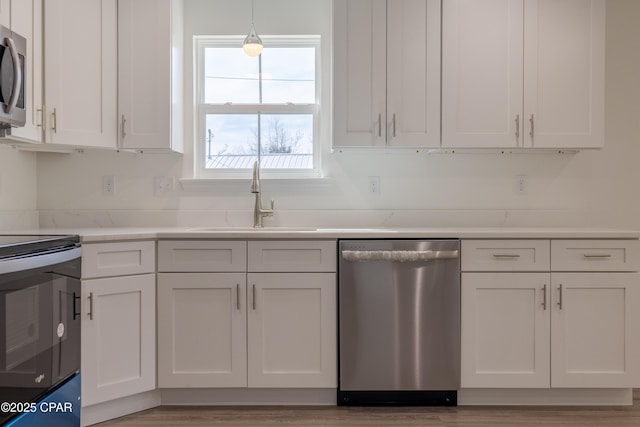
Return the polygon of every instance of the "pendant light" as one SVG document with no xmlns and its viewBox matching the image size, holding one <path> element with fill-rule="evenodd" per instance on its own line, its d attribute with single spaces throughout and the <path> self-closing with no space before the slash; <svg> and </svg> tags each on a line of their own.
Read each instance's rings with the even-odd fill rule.
<svg viewBox="0 0 640 427">
<path fill-rule="evenodd" d="M 251 0 L 251 27 L 248 35 L 244 40 L 243 45 L 243 49 L 246 54 L 252 57 L 258 56 L 262 53 L 263 47 L 262 40 L 257 34 L 255 29 L 253 20 L 254 16 L 254 0 Z"/>
</svg>

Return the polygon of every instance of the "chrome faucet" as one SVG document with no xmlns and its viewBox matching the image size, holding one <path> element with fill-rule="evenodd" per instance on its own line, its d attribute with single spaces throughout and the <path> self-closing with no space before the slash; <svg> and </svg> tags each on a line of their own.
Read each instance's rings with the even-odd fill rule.
<svg viewBox="0 0 640 427">
<path fill-rule="evenodd" d="M 274 213 L 274 199 L 271 200 L 271 209 L 263 209 L 261 201 L 260 191 L 260 187 L 259 168 L 257 160 L 253 166 L 253 170 L 251 188 L 251 193 L 255 193 L 254 217 L 254 221 L 253 228 L 263 228 L 263 217 L 272 217 Z"/>
</svg>

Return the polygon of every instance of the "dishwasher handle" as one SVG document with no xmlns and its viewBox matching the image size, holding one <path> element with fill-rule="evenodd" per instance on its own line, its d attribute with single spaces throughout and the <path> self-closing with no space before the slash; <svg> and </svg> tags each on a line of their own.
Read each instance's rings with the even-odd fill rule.
<svg viewBox="0 0 640 427">
<path fill-rule="evenodd" d="M 412 262 L 448 259 L 457 259 L 459 256 L 459 250 L 429 250 L 421 251 L 399 250 L 375 250 L 371 251 L 357 250 L 342 250 L 342 256 L 345 261 L 361 262 L 374 261 Z"/>
</svg>

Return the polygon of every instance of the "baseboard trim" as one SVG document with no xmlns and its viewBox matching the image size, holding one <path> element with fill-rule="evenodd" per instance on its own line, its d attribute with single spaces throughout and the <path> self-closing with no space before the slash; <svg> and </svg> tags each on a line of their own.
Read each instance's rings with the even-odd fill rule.
<svg viewBox="0 0 640 427">
<path fill-rule="evenodd" d="M 628 406 L 633 404 L 633 389 L 627 389 L 460 389 L 458 393 L 458 406 L 466 406 L 498 405 L 502 406 L 525 405 L 534 406 L 538 405 L 553 406 Z"/>
<path fill-rule="evenodd" d="M 336 389 L 250 389 L 160 389 L 162 405 L 187 405 L 191 406 L 206 405 L 216 406 L 225 405 L 236 405 L 240 406 L 255 405 L 286 405 L 290 406 L 301 405 L 333 406 L 337 404 Z"/>
<path fill-rule="evenodd" d="M 161 406 L 161 395 L 158 389 L 151 391 L 121 398 L 106 402 L 97 404 L 82 408 L 81 413 L 81 425 L 84 427 L 135 413 L 156 407 Z"/>
</svg>

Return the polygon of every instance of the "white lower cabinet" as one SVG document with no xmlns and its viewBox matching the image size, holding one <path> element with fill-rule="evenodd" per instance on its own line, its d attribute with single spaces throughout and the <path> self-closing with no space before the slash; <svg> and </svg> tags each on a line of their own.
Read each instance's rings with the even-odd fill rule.
<svg viewBox="0 0 640 427">
<path fill-rule="evenodd" d="M 552 273 L 552 296 L 553 308 L 551 312 L 552 325 L 551 336 L 551 387 L 582 388 L 625 388 L 640 387 L 640 337 L 637 331 L 640 324 L 640 276 L 636 273 Z"/>
<path fill-rule="evenodd" d="M 159 241 L 158 303 L 158 384 L 160 388 L 232 388 L 243 387 L 266 388 L 332 388 L 337 386 L 336 288 L 335 262 L 327 261 L 335 258 L 335 241 L 264 241 Z M 203 272 L 207 264 L 211 272 Z M 240 264 L 245 271 L 237 272 Z M 334 256 L 327 256 L 331 248 Z M 282 253 L 292 255 L 282 258 Z M 279 268 L 282 272 L 271 272 Z M 246 252 L 250 255 L 247 263 Z"/>
<path fill-rule="evenodd" d="M 82 403 L 83 407 L 155 389 L 156 354 L 155 349 L 155 274 L 115 277 L 83 280 L 82 285 L 83 308 L 82 329 Z"/>
<path fill-rule="evenodd" d="M 552 241 L 550 254 L 552 270 L 593 269 L 593 263 L 599 262 L 603 271 L 495 272 L 505 258 L 497 257 L 494 265 L 467 260 L 468 264 L 482 271 L 463 271 L 461 283 L 462 338 L 461 388 L 519 388 L 523 389 L 546 388 L 627 388 L 640 387 L 640 337 L 636 331 L 640 321 L 640 273 L 624 271 L 633 267 L 609 261 L 614 257 L 605 251 L 616 253 L 621 250 L 631 253 L 637 249 L 638 241 L 609 241 L 604 250 L 598 241 Z M 563 252 L 556 248 L 579 247 L 581 260 L 586 266 L 561 261 Z M 479 256 L 465 251 L 465 247 L 498 247 L 502 241 L 463 241 L 462 256 L 473 257 Z M 533 244 L 522 240 L 517 246 L 525 249 Z"/>
<path fill-rule="evenodd" d="M 248 387 L 310 387 L 325 388 L 336 387 L 337 352 L 336 345 L 336 278 L 334 273 L 249 273 L 247 279 L 251 303 L 247 310 L 248 326 Z"/>
<path fill-rule="evenodd" d="M 461 323 L 462 327 L 461 350 L 461 387 L 500 388 L 546 388 L 550 386 L 550 304 L 544 305 L 544 290 L 546 285 L 549 292 L 549 273 L 463 273 L 461 284 Z"/>
<path fill-rule="evenodd" d="M 247 383 L 246 296 L 246 273 L 159 273 L 158 281 L 158 386 L 162 388 L 201 387 L 245 387 Z"/>
</svg>

